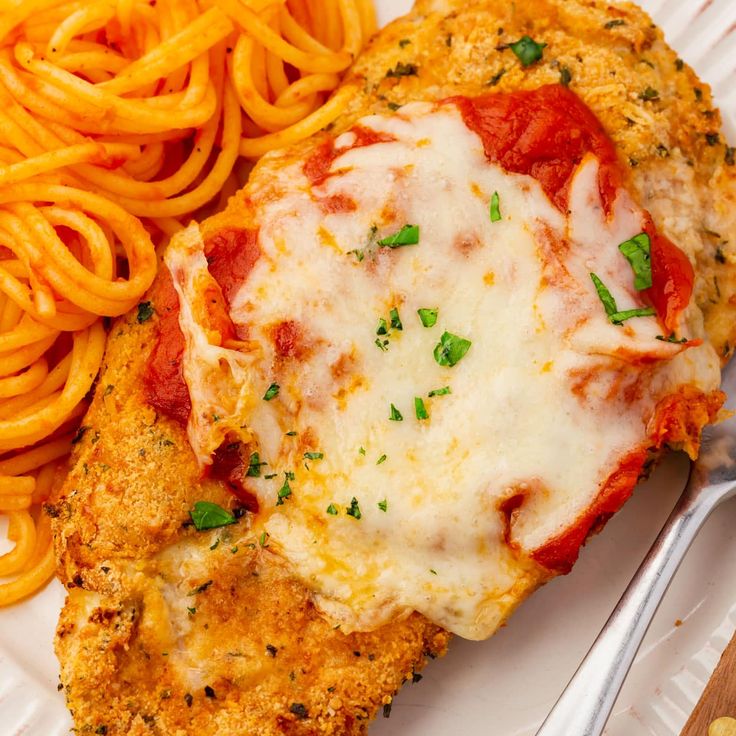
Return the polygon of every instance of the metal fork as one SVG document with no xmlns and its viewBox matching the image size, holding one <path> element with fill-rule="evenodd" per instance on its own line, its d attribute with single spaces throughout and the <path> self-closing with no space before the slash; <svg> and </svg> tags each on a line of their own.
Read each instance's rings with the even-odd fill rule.
<svg viewBox="0 0 736 736">
<path fill-rule="evenodd" d="M 736 417 L 704 430 L 700 458 L 691 465 L 688 482 L 681 496 L 647 555 L 591 648 L 539 730 L 536 736 L 600 736 L 605 726 L 623 683 L 653 617 L 675 573 L 701 527 L 714 509 L 722 502 L 736 495 Z M 724 371 L 722 387 L 729 397 L 736 397 L 736 365 Z M 733 409 L 736 401 L 728 400 L 729 408 Z"/>
</svg>

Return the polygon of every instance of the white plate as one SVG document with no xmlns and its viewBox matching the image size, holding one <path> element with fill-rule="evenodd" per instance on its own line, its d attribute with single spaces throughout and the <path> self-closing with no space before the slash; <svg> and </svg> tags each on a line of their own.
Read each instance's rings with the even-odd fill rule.
<svg viewBox="0 0 736 736">
<path fill-rule="evenodd" d="M 649 482 L 641 486 L 628 504 L 586 548 L 573 574 L 553 582 L 523 605 L 507 627 L 490 640 L 480 644 L 456 640 L 446 658 L 429 666 L 421 683 L 407 686 L 396 700 L 389 720 L 380 719 L 371 729 L 372 736 L 441 736 L 458 731 L 469 736 L 528 736 L 533 734 L 601 627 L 667 515 L 684 482 L 687 467 L 683 458 L 671 457 Z M 607 732 L 610 736 L 672 736 L 680 732 L 736 625 L 736 502 L 722 507 L 707 523 L 663 602 L 620 697 Z M 71 723 L 57 688 L 59 669 L 52 650 L 53 630 L 65 592 L 57 582 L 30 601 L 0 613 L 0 736 L 67 736 Z M 736 0 L 645 0 L 642 4 L 665 31 L 669 42 L 711 85 L 724 115 L 728 137 L 736 141 Z M 411 8 L 411 0 L 378 0 L 380 21 L 385 22 Z"/>
</svg>

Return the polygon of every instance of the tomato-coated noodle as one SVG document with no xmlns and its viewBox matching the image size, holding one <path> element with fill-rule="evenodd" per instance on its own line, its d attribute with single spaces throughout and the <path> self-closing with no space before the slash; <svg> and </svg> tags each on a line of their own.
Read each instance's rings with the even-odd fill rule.
<svg viewBox="0 0 736 736">
<path fill-rule="evenodd" d="M 236 167 L 240 157 L 255 159 L 268 151 L 306 137 L 332 122 L 345 108 L 349 95 L 344 89 L 329 97 L 375 27 L 375 13 L 369 0 L 157 0 L 96 0 L 78 5 L 49 0 L 31 0 L 21 3 L 3 3 L 0 15 L 0 515 L 6 518 L 13 549 L 0 557 L 0 577 L 15 576 L 0 586 L 0 606 L 28 596 L 48 581 L 54 571 L 50 526 L 41 506 L 49 496 L 56 467 L 65 460 L 87 396 L 100 369 L 106 339 L 102 318 L 122 315 L 134 307 L 154 280 L 159 249 L 205 205 L 222 207 L 239 186 Z"/>
</svg>

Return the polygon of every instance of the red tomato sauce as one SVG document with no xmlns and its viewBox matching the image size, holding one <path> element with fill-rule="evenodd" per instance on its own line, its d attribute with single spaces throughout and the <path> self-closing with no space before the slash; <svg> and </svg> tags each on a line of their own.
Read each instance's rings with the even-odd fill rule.
<svg viewBox="0 0 736 736">
<path fill-rule="evenodd" d="M 179 311 L 178 295 L 175 290 L 168 270 L 164 269 L 154 296 L 154 306 L 159 317 L 156 340 L 143 377 L 146 400 L 157 409 L 185 426 L 191 410 L 191 403 L 181 367 L 185 343 L 178 321 Z M 204 245 L 210 273 L 219 285 L 228 306 L 237 289 L 243 284 L 260 256 L 260 251 L 257 240 L 257 231 L 248 229 L 226 228 L 209 238 Z M 231 323 L 217 295 L 213 295 L 213 299 L 208 301 L 216 327 L 220 329 L 223 340 L 231 336 Z M 228 319 L 222 320 L 223 315 Z"/>
<path fill-rule="evenodd" d="M 337 148 L 335 144 L 335 138 L 331 137 L 323 142 L 307 159 L 303 167 L 303 172 L 312 185 L 318 185 L 324 182 L 329 176 L 332 165 L 336 158 L 350 150 L 368 146 L 378 143 L 395 141 L 395 137 L 389 134 L 375 131 L 360 125 L 356 125 L 350 129 L 356 138 L 353 143 L 345 147 Z"/>
<path fill-rule="evenodd" d="M 570 527 L 531 554 L 532 558 L 541 565 L 560 574 L 565 574 L 569 572 L 578 558 L 580 548 L 591 533 L 602 527 L 609 518 L 619 510 L 630 496 L 642 472 L 647 454 L 644 449 L 633 451 L 622 460 L 618 468 L 608 478 L 592 503 Z"/>
<path fill-rule="evenodd" d="M 184 337 L 179 326 L 179 301 L 168 269 L 164 268 L 161 274 L 152 299 L 158 319 L 155 342 L 143 375 L 143 383 L 146 400 L 157 410 L 185 426 L 191 410 L 191 401 L 182 371 L 182 362 L 185 345 Z"/>
<path fill-rule="evenodd" d="M 509 172 L 530 175 L 538 181 L 551 201 L 563 212 L 567 210 L 570 184 L 575 171 L 587 153 L 594 154 L 600 162 L 599 187 L 606 212 L 610 211 L 616 196 L 616 190 L 623 185 L 623 177 L 614 146 L 595 116 L 579 97 L 562 85 L 546 85 L 535 90 L 489 94 L 474 98 L 454 97 L 447 99 L 458 107 L 467 126 L 481 138 L 487 158 Z"/>
<path fill-rule="evenodd" d="M 539 182 L 547 195 L 560 211 L 566 212 L 569 205 L 569 190 L 576 169 L 587 153 L 595 155 L 599 162 L 598 186 L 605 211 L 610 214 L 619 188 L 623 186 L 625 177 L 612 142 L 596 117 L 577 95 L 562 85 L 546 85 L 535 90 L 489 94 L 475 98 L 455 97 L 445 100 L 457 105 L 467 126 L 481 138 L 487 158 L 510 172 L 530 175 Z M 692 267 L 686 255 L 664 236 L 658 233 L 647 212 L 646 230 L 651 240 L 652 287 L 644 292 L 668 333 L 676 329 L 678 316 L 686 308 L 692 294 L 694 276 Z"/>
<path fill-rule="evenodd" d="M 257 512 L 259 507 L 257 497 L 247 489 L 244 483 L 249 466 L 249 460 L 250 456 L 246 454 L 244 446 L 240 442 L 224 443 L 214 452 L 213 463 L 209 470 L 209 476 L 224 483 L 227 487 L 241 502 L 248 511 Z"/>
<path fill-rule="evenodd" d="M 617 469 L 607 479 L 593 502 L 572 525 L 556 537 L 532 553 L 532 558 L 544 567 L 562 574 L 568 573 L 578 558 L 579 550 L 589 536 L 603 527 L 608 519 L 621 508 L 631 495 L 643 471 L 647 455 L 646 447 L 634 451 L 624 458 Z M 666 444 L 683 449 L 692 457 L 696 456 L 699 448 L 701 429 L 714 420 L 725 399 L 725 395 L 720 390 L 707 394 L 694 388 L 684 387 L 674 394 L 666 396 L 658 403 L 649 430 L 650 439 L 648 444 L 651 449 L 659 449 Z"/>
</svg>

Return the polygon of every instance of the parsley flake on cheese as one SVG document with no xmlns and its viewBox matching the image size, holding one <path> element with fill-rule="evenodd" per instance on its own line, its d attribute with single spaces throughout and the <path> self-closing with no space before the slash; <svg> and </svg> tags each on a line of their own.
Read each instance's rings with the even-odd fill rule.
<svg viewBox="0 0 736 736">
<path fill-rule="evenodd" d="M 283 505 L 284 499 L 288 499 L 292 494 L 292 490 L 289 484 L 289 481 L 294 479 L 293 473 L 285 472 L 284 474 L 285 478 L 282 486 L 279 490 L 276 505 Z"/>
<path fill-rule="evenodd" d="M 434 356 L 437 363 L 442 366 L 455 366 L 465 355 L 471 346 L 471 341 L 448 332 L 444 332 L 434 350 Z"/>
<path fill-rule="evenodd" d="M 258 452 L 254 452 L 250 454 L 248 469 L 246 473 L 246 477 L 261 477 L 261 467 L 267 465 L 267 463 L 260 461 L 260 456 Z"/>
<path fill-rule="evenodd" d="M 346 511 L 347 516 L 351 516 L 357 520 L 360 520 L 362 516 L 358 501 L 354 496 L 351 501 L 350 507 Z"/>
<path fill-rule="evenodd" d="M 491 222 L 497 222 L 501 220 L 502 216 L 500 210 L 500 198 L 497 191 L 493 193 L 490 204 L 490 218 Z"/>
<path fill-rule="evenodd" d="M 378 244 L 386 247 L 395 248 L 404 246 L 415 245 L 419 243 L 419 226 L 407 224 L 402 227 L 399 231 L 389 236 L 378 241 Z"/>
<path fill-rule="evenodd" d="M 438 308 L 421 308 L 417 310 L 420 320 L 425 328 L 429 328 L 435 325 L 437 321 L 438 315 Z"/>
<path fill-rule="evenodd" d="M 280 388 L 279 384 L 275 383 L 271 383 L 264 395 L 262 400 L 269 401 L 279 395 Z"/>
<path fill-rule="evenodd" d="M 424 403 L 423 399 L 420 397 L 415 397 L 414 402 L 416 418 L 419 420 L 423 420 L 428 419 L 429 416 Z"/>
</svg>

